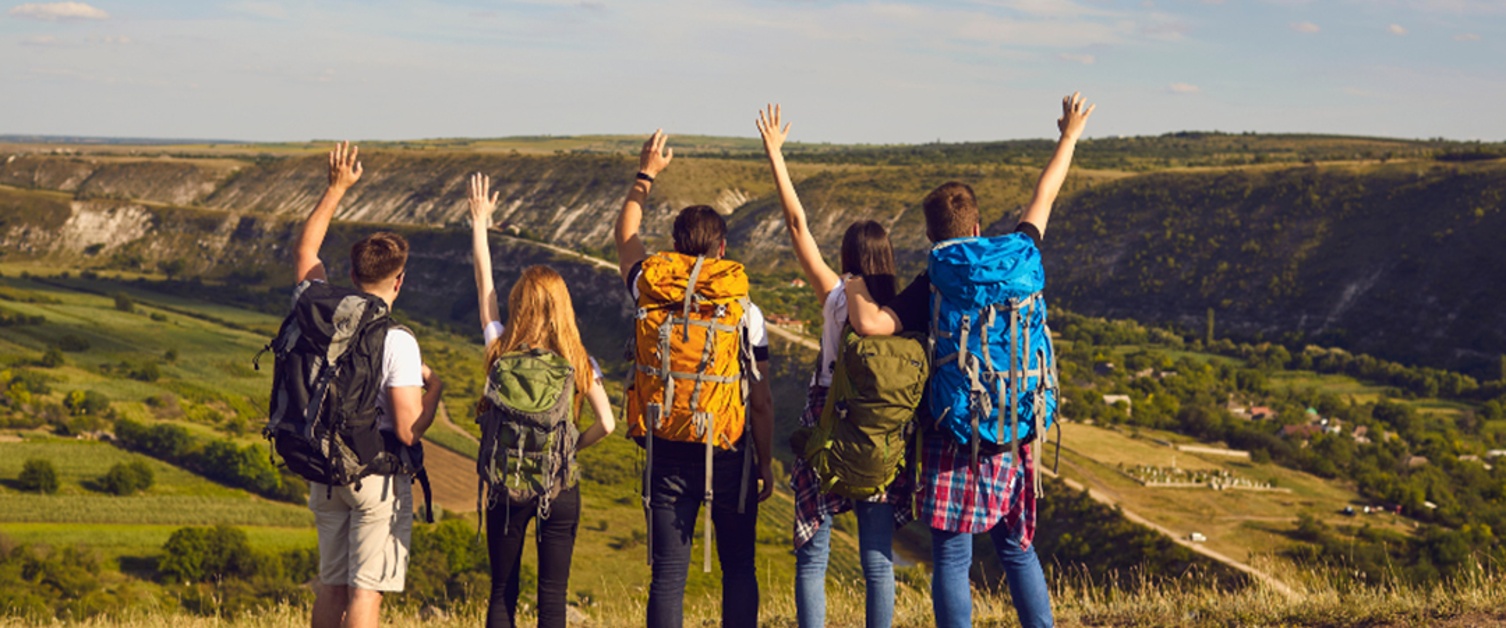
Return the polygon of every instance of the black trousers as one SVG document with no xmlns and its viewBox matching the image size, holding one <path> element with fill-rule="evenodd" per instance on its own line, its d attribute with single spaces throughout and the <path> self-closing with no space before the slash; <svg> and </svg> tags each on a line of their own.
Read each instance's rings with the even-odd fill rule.
<svg viewBox="0 0 1506 628">
<path fill-rule="evenodd" d="M 692 556 L 692 545 L 698 513 L 703 500 L 706 469 L 704 459 L 674 459 L 660 456 L 653 462 L 650 506 L 653 565 L 646 624 L 651 628 L 679 628 L 683 622 L 684 593 Z M 757 513 L 757 472 L 750 472 L 745 480 L 749 483 L 744 513 L 737 513 L 739 493 L 744 481 L 742 454 L 721 452 L 713 461 L 713 502 L 711 516 L 722 575 L 722 625 L 727 627 L 758 626 L 759 589 L 756 577 L 755 552 Z"/>
<path fill-rule="evenodd" d="M 581 504 L 579 485 L 561 493 L 551 504 L 549 518 L 538 520 L 536 527 L 538 564 L 537 605 L 539 627 L 562 628 L 566 627 L 566 602 L 573 549 L 579 523 Z M 520 592 L 520 564 L 529 521 L 537 517 L 537 500 L 509 504 L 503 495 L 487 509 L 485 521 L 492 581 L 487 620 L 488 628 L 512 627 L 515 623 L 517 607 Z"/>
</svg>

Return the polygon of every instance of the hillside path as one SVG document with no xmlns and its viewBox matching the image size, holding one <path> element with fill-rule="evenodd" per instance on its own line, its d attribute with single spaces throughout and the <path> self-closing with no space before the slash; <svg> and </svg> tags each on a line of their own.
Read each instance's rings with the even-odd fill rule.
<svg viewBox="0 0 1506 628">
<path fill-rule="evenodd" d="M 434 504 L 439 507 L 458 513 L 472 512 L 476 506 L 477 475 L 475 461 L 430 440 L 425 450 L 425 467 L 429 472 Z M 473 442 L 477 439 L 452 422 L 444 404 L 440 403 L 436 414 L 435 427 L 457 432 Z"/>
<path fill-rule="evenodd" d="M 1183 538 L 1173 531 L 1123 507 L 1116 498 L 1100 490 L 1089 488 L 1080 482 L 1060 475 L 1042 465 L 1037 468 L 1042 473 L 1059 479 L 1073 490 L 1084 491 L 1094 500 L 1105 505 L 1118 508 L 1123 517 L 1130 521 L 1143 525 L 1165 536 L 1174 542 L 1195 552 L 1247 574 L 1290 599 L 1299 597 L 1298 591 L 1271 575 L 1259 570 L 1248 564 L 1206 547 Z"/>
<path fill-rule="evenodd" d="M 616 264 L 563 247 L 551 244 L 500 234 L 504 237 L 542 247 L 556 253 L 587 262 L 598 268 L 617 274 L 620 270 Z M 766 326 L 770 334 L 777 336 L 785 340 L 815 351 L 819 351 L 819 343 L 807 336 L 793 332 L 778 325 L 766 322 Z"/>
</svg>

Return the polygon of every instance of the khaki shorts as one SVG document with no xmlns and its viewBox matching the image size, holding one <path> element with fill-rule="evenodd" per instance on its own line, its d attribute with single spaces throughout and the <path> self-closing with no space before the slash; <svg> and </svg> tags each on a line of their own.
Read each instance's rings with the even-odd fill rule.
<svg viewBox="0 0 1506 628">
<path fill-rule="evenodd" d="M 348 586 L 371 591 L 398 592 L 403 590 L 408 560 L 413 518 L 411 476 L 404 474 L 367 476 L 360 483 L 360 491 L 350 487 L 331 487 L 317 482 L 310 482 L 309 506 L 315 515 L 320 555 L 320 581 L 327 585 Z"/>
</svg>

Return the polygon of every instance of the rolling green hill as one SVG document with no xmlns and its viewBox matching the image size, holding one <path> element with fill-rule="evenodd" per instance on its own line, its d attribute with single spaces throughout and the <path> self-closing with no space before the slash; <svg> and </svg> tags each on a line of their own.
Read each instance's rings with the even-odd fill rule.
<svg viewBox="0 0 1506 628">
<path fill-rule="evenodd" d="M 1500 294 L 1479 282 L 1504 270 L 1502 198 L 1506 185 L 1506 148 L 1493 144 L 1325 136 L 1179 133 L 1156 137 L 1097 139 L 1083 143 L 1047 240 L 1045 257 L 1057 301 L 1085 314 L 1129 317 L 1198 330 L 1212 307 L 1221 332 L 1240 338 L 1319 342 L 1407 362 L 1462 370 L 1482 380 L 1499 377 L 1499 356 L 1506 353 Z M 18 188 L 0 195 L 0 247 L 8 254 L 155 270 L 157 263 L 182 258 L 188 273 L 225 272 L 220 261 L 274 259 L 322 188 L 321 145 L 127 146 L 0 144 L 0 184 Z M 618 136 L 383 142 L 367 146 L 367 177 L 350 193 L 338 216 L 346 220 L 434 226 L 463 223 L 463 177 L 474 170 L 492 174 L 504 196 L 498 220 L 520 234 L 596 255 L 610 256 L 610 228 L 633 167 L 636 138 Z M 1016 141 L 906 146 L 794 145 L 789 156 L 818 241 L 833 252 L 847 223 L 864 217 L 890 225 L 901 266 L 907 273 L 920 269 L 926 247 L 917 203 L 927 190 L 951 178 L 977 187 L 988 233 L 1007 230 L 1030 193 L 1049 142 Z M 706 203 L 729 215 L 733 256 L 785 275 L 793 271 L 768 171 L 750 139 L 681 137 L 681 155 L 656 187 L 644 228 L 651 246 L 666 245 L 669 217 L 685 204 Z M 19 198 L 20 189 L 60 191 L 68 196 Z M 227 214 L 171 209 L 162 205 L 208 207 Z M 462 259 L 465 249 L 440 253 Z"/>
</svg>

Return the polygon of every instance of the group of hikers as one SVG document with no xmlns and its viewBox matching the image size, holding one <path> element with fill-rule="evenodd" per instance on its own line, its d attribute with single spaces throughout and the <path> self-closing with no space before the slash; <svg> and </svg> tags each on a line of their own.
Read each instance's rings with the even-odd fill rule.
<svg viewBox="0 0 1506 628">
<path fill-rule="evenodd" d="M 877 220 L 857 220 L 844 233 L 835 270 L 822 255 L 781 153 L 790 128 L 775 105 L 759 112 L 758 124 L 797 261 L 822 308 L 820 348 L 793 448 L 795 599 L 799 626 L 825 625 L 825 583 L 834 517 L 850 510 L 856 517 L 868 626 L 891 625 L 895 598 L 892 540 L 896 529 L 917 518 L 931 530 L 933 611 L 938 626 L 970 626 L 973 535 L 990 534 L 1022 625 L 1049 626 L 1053 622 L 1046 580 L 1032 545 L 1036 518 L 1035 446 L 1054 416 L 1056 381 L 1045 310 L 1039 243 L 1092 107 L 1077 93 L 1063 99 L 1057 147 L 1014 231 L 982 238 L 978 203 L 969 185 L 947 181 L 921 200 L 931 250 L 926 270 L 900 290 L 888 230 Z M 645 205 L 657 178 L 674 160 L 661 130 L 647 140 L 614 230 L 619 269 L 635 309 L 630 383 L 622 407 L 628 433 L 645 451 L 642 484 L 651 575 L 646 624 L 680 627 L 697 517 L 705 504 L 704 568 L 709 572 L 714 541 L 722 575 L 720 612 L 725 626 L 757 625 L 760 595 L 754 552 L 759 504 L 773 494 L 773 419 L 767 329 L 742 265 L 726 258 L 727 225 L 719 213 L 705 204 L 686 207 L 673 219 L 673 250 L 650 254 L 640 233 Z M 423 484 L 421 438 L 434 422 L 444 382 L 424 364 L 415 334 L 392 319 L 391 308 L 404 285 L 409 243 L 391 231 L 369 234 L 350 247 L 350 289 L 330 282 L 319 252 L 340 199 L 364 174 L 357 149 L 341 143 L 329 155 L 329 186 L 303 226 L 295 251 L 294 307 L 268 349 L 277 357 L 267 435 L 289 468 L 309 480 L 320 555 L 313 626 L 376 626 L 383 593 L 403 590 L 414 511 L 412 483 Z M 487 626 L 511 626 L 517 618 L 522 555 L 530 520 L 535 522 L 538 624 L 565 626 L 568 577 L 582 508 L 576 453 L 615 432 L 618 422 L 599 367 L 582 343 L 567 282 L 549 266 L 529 266 L 511 285 L 503 317 L 492 273 L 488 231 L 499 198 L 486 175 L 468 178 L 468 202 L 487 385 L 474 414 L 481 427 L 478 494 L 492 576 Z M 597 419 L 582 432 L 577 423 L 587 403 Z"/>
</svg>

